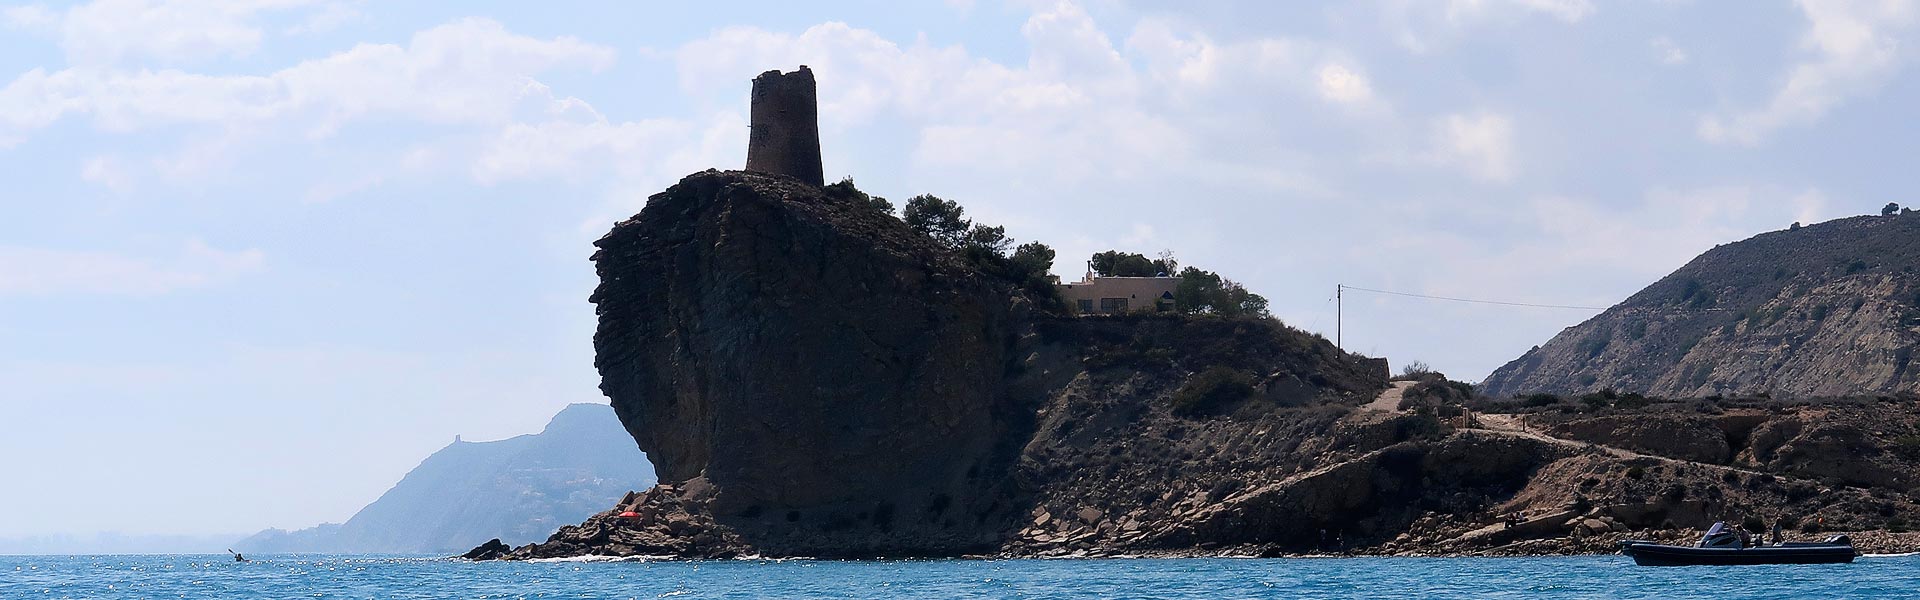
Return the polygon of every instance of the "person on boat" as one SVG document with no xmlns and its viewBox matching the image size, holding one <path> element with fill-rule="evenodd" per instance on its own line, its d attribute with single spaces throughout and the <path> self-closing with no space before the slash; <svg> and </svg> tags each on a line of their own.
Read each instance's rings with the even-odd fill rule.
<svg viewBox="0 0 1920 600">
<path fill-rule="evenodd" d="M 1782 526 L 1780 520 L 1777 518 L 1771 529 L 1771 537 L 1770 541 L 1772 545 L 1777 546 L 1781 545 L 1783 541 L 1782 532 Z"/>
<path fill-rule="evenodd" d="M 228 548 L 228 552 L 233 555 L 235 562 L 249 562 L 243 555 L 232 550 Z"/>
</svg>

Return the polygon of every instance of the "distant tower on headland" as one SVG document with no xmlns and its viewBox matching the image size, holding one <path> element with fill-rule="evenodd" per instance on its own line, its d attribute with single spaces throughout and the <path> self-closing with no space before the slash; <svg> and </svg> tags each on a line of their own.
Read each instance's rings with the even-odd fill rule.
<svg viewBox="0 0 1920 600">
<path fill-rule="evenodd" d="M 816 186 L 824 185 L 817 119 L 818 115 L 815 80 L 809 68 L 803 64 L 795 71 L 783 74 L 778 70 L 765 71 L 753 80 L 750 113 L 750 134 L 746 170 L 764 173 L 787 175 Z"/>
</svg>

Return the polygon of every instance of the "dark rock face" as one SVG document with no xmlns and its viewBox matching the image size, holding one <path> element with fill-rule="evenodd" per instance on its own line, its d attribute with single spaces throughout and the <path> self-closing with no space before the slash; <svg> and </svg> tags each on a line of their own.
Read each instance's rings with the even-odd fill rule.
<svg viewBox="0 0 1920 600">
<path fill-rule="evenodd" d="M 993 540 L 978 524 L 1007 517 L 1012 504 L 1000 491 L 1010 457 L 993 454 L 1005 426 L 993 417 L 1008 400 L 1003 384 L 1018 302 L 1006 289 L 976 277 L 939 248 L 891 217 L 780 178 L 712 171 L 691 176 L 651 200 L 643 212 L 599 241 L 595 260 L 603 282 L 593 297 L 601 318 L 595 341 L 603 390 L 667 482 L 703 477 L 722 490 L 712 508 L 770 551 L 950 552 L 984 546 Z M 952 527 L 914 517 L 930 513 L 965 520 L 970 527 Z"/>
<path fill-rule="evenodd" d="M 1800 397 L 1887 394 L 1920 391 L 1920 370 L 1912 367 L 1913 352 L 1920 341 L 1920 215 L 1846 218 L 1792 230 L 1771 232 L 1715 248 L 1609 310 L 1562 333 L 1490 374 L 1481 387 L 1486 394 L 1498 396 L 1533 393 L 1577 394 L 1606 389 L 1671 397 L 1768 393 Z"/>
<path fill-rule="evenodd" d="M 512 549 L 504 543 L 497 537 L 471 550 L 460 557 L 469 560 L 496 560 L 505 558 Z"/>
</svg>

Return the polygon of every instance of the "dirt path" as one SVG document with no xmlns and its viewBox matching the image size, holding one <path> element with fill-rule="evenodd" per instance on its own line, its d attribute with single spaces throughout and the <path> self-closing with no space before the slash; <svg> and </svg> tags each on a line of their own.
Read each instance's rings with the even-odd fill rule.
<svg viewBox="0 0 1920 600">
<path fill-rule="evenodd" d="M 1406 390 L 1417 384 L 1417 382 L 1409 381 L 1396 381 L 1391 383 L 1392 387 L 1382 392 L 1372 401 L 1362 406 L 1360 409 L 1381 412 L 1398 412 L 1400 403 Z"/>
<path fill-rule="evenodd" d="M 1530 427 L 1519 415 L 1476 413 L 1474 417 L 1480 427 L 1466 431 L 1476 431 L 1488 434 L 1525 438 L 1582 451 L 1592 447 L 1614 458 L 1647 458 L 1663 462 L 1734 471 L 1750 475 L 1757 475 L 1761 472 L 1724 465 L 1698 462 L 1642 453 L 1617 447 L 1556 437 Z M 1411 381 L 1395 381 L 1372 401 L 1360 407 L 1361 411 L 1369 413 L 1396 413 L 1406 390 L 1418 383 Z"/>
<path fill-rule="evenodd" d="M 1479 413 L 1474 416 L 1485 432 L 1526 438 L 1577 449 L 1596 448 L 1611 456 L 1619 458 L 1647 458 L 1669 463 L 1681 464 L 1713 469 L 1734 471 L 1749 475 L 1759 475 L 1761 472 L 1724 465 L 1698 462 L 1642 453 L 1616 447 L 1555 437 L 1536 430 L 1526 424 L 1518 415 L 1508 414 L 1493 414 Z"/>
<path fill-rule="evenodd" d="M 1590 446 L 1600 449 L 1609 455 L 1619 458 L 1631 458 L 1652 455 L 1645 455 L 1620 448 L 1554 437 L 1532 429 L 1524 424 L 1516 415 L 1506 414 L 1489 414 L 1481 413 L 1474 416 L 1486 432 L 1536 440 L 1566 447 L 1584 449 Z"/>
</svg>

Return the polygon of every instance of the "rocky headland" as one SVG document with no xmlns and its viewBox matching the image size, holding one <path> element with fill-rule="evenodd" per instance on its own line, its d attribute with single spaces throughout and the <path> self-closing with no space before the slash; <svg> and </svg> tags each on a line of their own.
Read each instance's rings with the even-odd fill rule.
<svg viewBox="0 0 1920 600">
<path fill-rule="evenodd" d="M 1802 535 L 1850 529 L 1866 550 L 1909 550 L 1915 540 L 1899 532 L 1920 517 L 1912 496 L 1913 404 L 1872 400 L 1712 406 L 1638 398 L 1491 400 L 1435 374 L 1390 383 L 1385 365 L 1269 319 L 1186 315 L 1075 316 L 1042 293 L 980 269 L 847 190 L 756 173 L 707 171 L 683 178 L 598 242 L 597 361 L 604 391 L 664 482 L 538 544 L 482 552 L 481 558 L 545 558 L 569 556 L 767 557 L 1395 554 L 1527 554 L 1611 551 L 1615 539 L 1679 539 L 1714 520 L 1788 524 Z"/>
<path fill-rule="evenodd" d="M 955 203 L 930 196 L 911 199 L 901 214 L 846 181 L 822 186 L 811 71 L 767 71 L 754 80 L 748 172 L 706 170 L 652 196 L 640 213 L 596 242 L 595 345 L 601 388 L 662 482 L 544 541 L 511 549 L 497 539 L 469 552 L 468 559 L 1564 553 L 1611 551 L 1616 540 L 1682 538 L 1718 519 L 1755 529 L 1778 522 L 1805 536 L 1846 529 L 1869 551 L 1911 550 L 1919 418 L 1910 399 L 1669 401 L 1608 391 L 1575 398 L 1543 394 L 1499 400 L 1432 372 L 1390 381 L 1385 361 L 1341 351 L 1326 340 L 1265 317 L 1264 299 L 1219 276 L 1188 267 L 1175 290 L 1071 305 L 1046 278 L 1054 252 L 1039 243 L 1020 246 L 1010 257 L 1003 229 L 967 222 Z M 1769 280 L 1731 246 L 1710 253 L 1612 312 L 1561 336 L 1590 340 L 1568 359 L 1559 338 L 1491 380 L 1494 388 L 1705 379 L 1804 393 L 1878 389 L 1909 379 L 1892 302 L 1911 295 L 1899 254 L 1836 260 L 1882 247 L 1833 244 L 1848 228 L 1913 228 L 1903 220 L 1831 223 L 1778 235 L 1817 236 L 1832 247 L 1811 258 L 1770 250 Z M 1820 353 L 1776 351 L 1764 371 L 1724 369 L 1700 349 L 1758 327 L 1805 333 Z M 1143 275 L 1173 272 L 1171 256 L 1157 261 L 1115 251 L 1094 256 Z M 1838 290 L 1877 290 L 1840 308 L 1807 305 Z M 1874 349 L 1849 359 L 1838 349 L 1847 335 L 1870 333 Z"/>
</svg>

